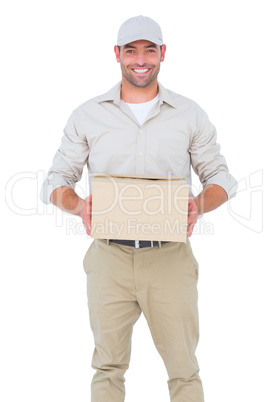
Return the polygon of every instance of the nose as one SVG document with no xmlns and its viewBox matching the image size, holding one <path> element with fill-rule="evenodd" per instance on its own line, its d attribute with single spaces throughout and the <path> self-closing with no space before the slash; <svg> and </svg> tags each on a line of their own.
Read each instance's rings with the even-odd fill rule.
<svg viewBox="0 0 268 402">
<path fill-rule="evenodd" d="M 137 54 L 136 63 L 141 67 L 146 63 L 146 59 L 143 53 L 144 52 L 140 52 Z"/>
</svg>

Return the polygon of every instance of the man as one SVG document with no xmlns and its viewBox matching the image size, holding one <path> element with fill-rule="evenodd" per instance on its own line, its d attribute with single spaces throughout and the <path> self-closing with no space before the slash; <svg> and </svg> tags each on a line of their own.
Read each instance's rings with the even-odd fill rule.
<svg viewBox="0 0 268 402">
<path fill-rule="evenodd" d="M 86 163 L 91 177 L 96 173 L 119 174 L 172 174 L 185 176 L 191 186 L 191 165 L 205 188 L 196 198 L 190 197 L 187 236 L 191 236 L 198 215 L 211 211 L 227 201 L 236 182 L 229 173 L 225 160 L 216 141 L 216 132 L 204 111 L 194 102 L 163 87 L 157 80 L 161 62 L 165 59 L 166 48 L 159 25 L 150 18 L 139 16 L 127 20 L 119 30 L 117 44 L 114 49 L 117 62 L 121 65 L 122 81 L 107 93 L 90 100 L 76 109 L 67 123 L 61 145 L 53 161 L 53 165 L 43 186 L 42 198 L 45 203 L 51 202 L 64 211 L 81 216 L 88 234 L 90 235 L 92 195 L 82 200 L 74 191 L 75 183 L 80 180 L 83 168 Z M 171 402 L 203 402 L 203 392 L 195 351 L 198 341 L 197 284 L 198 266 L 189 243 L 159 242 L 153 242 L 95 239 L 91 244 L 84 260 L 84 266 L 88 279 L 88 297 L 91 327 L 94 335 L 95 347 L 92 364 L 96 371 L 92 381 L 92 402 L 123 402 L 125 397 L 124 374 L 129 365 L 132 329 L 142 311 L 145 315 L 155 344 L 165 364 L 169 377 L 168 384 Z"/>
</svg>

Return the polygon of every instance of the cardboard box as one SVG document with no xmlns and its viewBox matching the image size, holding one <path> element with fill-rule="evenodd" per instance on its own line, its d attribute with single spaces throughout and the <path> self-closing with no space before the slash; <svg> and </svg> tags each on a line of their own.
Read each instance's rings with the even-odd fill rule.
<svg viewBox="0 0 268 402">
<path fill-rule="evenodd" d="M 92 194 L 92 227 L 91 234 L 92 238 L 111 239 L 148 240 L 165 241 L 186 242 L 189 190 L 185 178 L 178 176 L 116 175 L 97 174 L 93 179 Z"/>
</svg>

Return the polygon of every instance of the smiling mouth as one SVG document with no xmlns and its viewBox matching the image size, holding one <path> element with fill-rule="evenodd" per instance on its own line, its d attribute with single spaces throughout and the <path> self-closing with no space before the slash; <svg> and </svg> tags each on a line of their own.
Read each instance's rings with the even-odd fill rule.
<svg viewBox="0 0 268 402">
<path fill-rule="evenodd" d="M 148 68 L 146 69 L 132 69 L 135 73 L 140 74 L 144 74 L 148 72 L 149 71 L 151 70 Z"/>
</svg>

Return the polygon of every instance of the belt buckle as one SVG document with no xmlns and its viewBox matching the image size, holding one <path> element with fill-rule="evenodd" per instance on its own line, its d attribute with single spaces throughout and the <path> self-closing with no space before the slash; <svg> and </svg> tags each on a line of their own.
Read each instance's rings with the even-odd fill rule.
<svg viewBox="0 0 268 402">
<path fill-rule="evenodd" d="M 141 247 L 140 246 L 139 240 L 135 240 L 135 246 L 134 246 L 136 249 Z"/>
<path fill-rule="evenodd" d="M 137 249 L 140 248 L 140 241 L 139 240 L 135 240 L 135 246 L 133 246 Z M 154 247 L 153 241 L 150 241 L 151 245 L 148 247 Z"/>
</svg>

